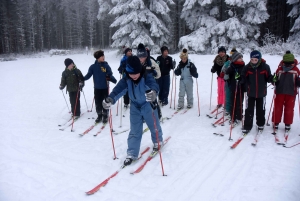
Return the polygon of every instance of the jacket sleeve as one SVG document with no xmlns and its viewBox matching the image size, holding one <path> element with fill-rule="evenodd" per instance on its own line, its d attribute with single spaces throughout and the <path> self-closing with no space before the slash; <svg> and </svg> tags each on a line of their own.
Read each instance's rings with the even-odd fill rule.
<svg viewBox="0 0 300 201">
<path fill-rule="evenodd" d="M 88 73 L 84 76 L 84 80 L 86 80 L 90 79 L 90 78 L 93 74 L 93 66 L 92 64 L 89 68 Z"/>
<path fill-rule="evenodd" d="M 193 63 L 191 63 L 190 72 L 193 77 L 198 78 L 198 76 L 197 69 Z"/>
<path fill-rule="evenodd" d="M 110 66 L 107 64 L 106 71 L 107 71 L 106 74 L 109 78 L 109 81 L 113 82 L 115 85 L 117 82 L 117 81 L 115 77 L 114 77 Z"/>
<path fill-rule="evenodd" d="M 266 80 L 268 83 L 272 83 L 273 79 L 273 76 L 272 76 L 270 68 L 268 64 L 264 64 L 266 65 L 267 75 L 266 76 Z"/>
<path fill-rule="evenodd" d="M 174 72 L 176 76 L 177 76 L 181 75 L 182 71 L 181 73 L 181 69 L 179 65 L 178 65 Z"/>
<path fill-rule="evenodd" d="M 109 94 L 109 98 L 110 97 L 114 100 L 113 104 L 121 97 L 126 94 L 126 93 L 128 89 L 127 82 L 127 78 L 125 77 L 123 77 L 117 84 L 113 89 L 111 93 Z"/>
<path fill-rule="evenodd" d="M 79 77 L 79 82 L 84 82 L 84 78 L 82 72 L 78 69 L 77 68 L 78 79 Z"/>
<path fill-rule="evenodd" d="M 64 71 L 63 70 L 62 74 L 60 86 L 64 88 L 65 87 L 67 83 L 66 82 L 66 77 L 64 73 L 66 72 Z"/>
</svg>

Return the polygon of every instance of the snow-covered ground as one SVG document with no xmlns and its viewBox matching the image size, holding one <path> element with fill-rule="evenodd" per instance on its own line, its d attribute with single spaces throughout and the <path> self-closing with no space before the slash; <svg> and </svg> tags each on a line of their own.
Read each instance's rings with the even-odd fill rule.
<svg viewBox="0 0 300 201">
<path fill-rule="evenodd" d="M 235 150 L 229 148 L 234 143 L 229 141 L 229 125 L 214 128 L 210 125 L 216 119 L 208 119 L 205 114 L 209 113 L 211 77 L 210 69 L 215 55 L 189 55 L 199 71 L 198 85 L 201 117 L 198 116 L 198 105 L 196 81 L 194 79 L 194 108 L 183 114 L 178 114 L 162 124 L 164 136 L 173 136 L 162 152 L 164 169 L 166 176 L 162 176 L 162 170 L 158 156 L 148 163 L 141 173 L 134 175 L 128 174 L 140 165 L 146 157 L 142 158 L 137 164 L 124 169 L 103 188 L 93 195 L 88 196 L 84 193 L 93 188 L 117 170 L 121 165 L 126 155 L 128 132 L 113 136 L 118 160 L 113 160 L 112 142 L 108 125 L 96 138 L 92 135 L 100 129 L 99 125 L 82 138 L 78 135 L 92 125 L 94 120 L 88 118 L 96 117 L 94 107 L 91 113 L 85 112 L 91 108 L 93 97 L 93 79 L 87 80 L 84 90 L 88 108 L 82 93 L 81 100 L 81 110 L 86 113 L 74 124 L 75 132 L 70 132 L 70 127 L 63 131 L 59 130 L 58 124 L 68 118 L 68 111 L 62 93 L 58 88 L 66 57 L 72 58 L 84 75 L 94 60 L 92 55 L 78 54 L 65 56 L 51 56 L 46 55 L 42 58 L 21 59 L 14 61 L 0 63 L 1 85 L 0 112 L 0 201 L 66 201 L 83 200 L 138 201 L 142 200 L 153 201 L 193 200 L 220 201 L 300 201 L 300 145 L 293 148 L 287 149 L 275 144 L 271 127 L 266 127 L 256 147 L 251 146 L 255 132 L 254 128 Z M 129 127 L 129 111 L 125 112 L 125 117 L 116 116 L 117 104 L 112 107 L 113 125 L 114 130 L 120 131 Z M 298 99 L 295 108 L 295 117 L 288 143 L 290 145 L 300 141 Z M 116 56 L 116 51 L 105 51 L 106 59 L 112 68 L 116 78 L 119 79 L 118 69 L 120 56 Z M 263 55 L 274 71 L 282 57 Z M 141 148 L 152 146 L 149 131 L 143 135 Z M 266 119 L 268 114 L 273 94 L 271 87 L 268 88 Z M 167 105 L 162 110 L 163 116 L 171 116 L 175 110 Z M 216 107 L 216 76 L 214 75 L 212 107 Z M 232 136 L 235 141 L 239 136 L 241 125 L 233 130 Z M 225 133 L 224 137 L 212 135 L 216 131 Z M 280 124 L 280 138 L 283 138 L 283 124 Z M 171 55 L 179 62 L 179 54 Z M 246 62 L 250 61 L 248 53 L 244 58 Z M 120 118 L 122 118 L 122 128 L 120 128 Z M 179 78 L 176 85 L 178 91 Z"/>
</svg>

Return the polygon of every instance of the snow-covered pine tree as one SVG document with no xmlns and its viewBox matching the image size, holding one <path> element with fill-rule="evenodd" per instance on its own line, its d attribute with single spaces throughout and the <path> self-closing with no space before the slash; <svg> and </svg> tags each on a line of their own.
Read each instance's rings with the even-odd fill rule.
<svg viewBox="0 0 300 201">
<path fill-rule="evenodd" d="M 126 46 L 136 48 L 140 42 L 146 46 L 152 47 L 155 52 L 156 47 L 155 45 L 159 46 L 168 42 L 169 31 L 164 22 L 157 17 L 157 14 L 164 15 L 169 12 L 166 2 L 171 2 L 173 1 L 153 0 L 120 0 L 112 9 L 109 13 L 110 14 L 117 16 L 115 20 L 111 25 L 111 27 L 119 27 L 112 37 L 113 40 L 112 47 L 119 47 Z"/>
<path fill-rule="evenodd" d="M 257 39 L 258 39 L 260 35 L 259 24 L 261 24 L 267 20 L 269 16 L 266 6 L 267 0 L 253 0 L 249 1 L 231 0 L 225 0 L 225 1 L 229 8 L 228 13 L 231 17 L 224 21 L 218 23 L 213 29 L 212 34 L 214 35 L 211 41 L 211 43 L 214 53 L 220 45 L 227 46 L 228 48 L 235 47 L 245 52 L 248 52 L 258 47 Z"/>
<path fill-rule="evenodd" d="M 181 37 L 178 45 L 180 48 L 185 47 L 190 49 L 196 52 L 205 52 L 210 51 L 211 30 L 218 24 L 217 16 L 219 15 L 219 8 L 213 4 L 216 4 L 217 0 L 186 0 L 184 4 L 181 16 L 186 22 L 189 29 L 194 30 L 191 34 Z"/>
<path fill-rule="evenodd" d="M 290 31 L 292 33 L 289 38 L 290 41 L 297 41 L 297 43 L 300 43 L 300 38 L 299 40 L 300 34 L 300 1 L 298 0 L 287 0 L 287 4 L 289 4 L 293 6 L 292 9 L 288 15 L 288 17 L 290 17 L 295 19 L 294 24 Z"/>
</svg>

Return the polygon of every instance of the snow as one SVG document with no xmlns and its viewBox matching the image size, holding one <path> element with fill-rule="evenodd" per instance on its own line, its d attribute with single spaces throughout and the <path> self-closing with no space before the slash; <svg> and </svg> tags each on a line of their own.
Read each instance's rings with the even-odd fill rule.
<svg viewBox="0 0 300 201">
<path fill-rule="evenodd" d="M 198 80 L 201 117 L 198 116 L 198 106 L 196 80 L 194 80 L 194 108 L 183 114 L 177 114 L 170 120 L 165 121 L 162 125 L 164 137 L 173 136 L 162 152 L 164 171 L 167 176 L 162 176 L 162 170 L 158 156 L 148 163 L 141 173 L 134 175 L 128 174 L 139 166 L 147 157 L 143 157 L 137 164 L 124 169 L 105 186 L 93 195 L 89 196 L 85 194 L 119 169 L 126 156 L 128 132 L 113 136 L 118 159 L 113 160 L 112 142 L 108 126 L 96 137 L 92 136 L 102 127 L 99 125 L 82 138 L 78 135 L 92 125 L 94 120 L 87 118 L 96 117 L 95 109 L 90 113 L 85 112 L 91 108 L 93 97 L 93 79 L 87 80 L 84 90 L 88 109 L 82 93 L 81 98 L 81 111 L 86 113 L 74 125 L 75 132 L 70 132 L 70 127 L 61 132 L 57 125 L 67 119 L 69 115 L 62 93 L 58 88 L 66 57 L 72 58 L 85 76 L 89 67 L 94 61 L 92 55 L 76 54 L 66 56 L 54 56 L 45 55 L 41 58 L 20 58 L 16 61 L 1 62 L 0 72 L 2 76 L 0 83 L 2 87 L 0 103 L 1 108 L 0 119 L 1 136 L 0 145 L 0 200 L 7 201 L 51 201 L 100 200 L 119 201 L 125 200 L 168 201 L 174 200 L 247 201 L 298 201 L 300 196 L 300 146 L 287 149 L 275 144 L 271 127 L 266 127 L 256 147 L 250 145 L 254 138 L 255 129 L 232 151 L 230 147 L 234 142 L 229 142 L 229 125 L 213 128 L 210 124 L 216 119 L 208 119 L 205 114 L 209 114 L 211 77 L 210 69 L 215 55 L 188 55 L 198 68 L 199 76 Z M 116 116 L 117 105 L 113 105 L 112 110 L 114 130 L 119 131 L 129 128 L 129 111 L 125 112 L 125 117 Z M 290 145 L 300 142 L 298 100 L 295 107 L 295 117 L 288 143 Z M 106 59 L 113 70 L 115 77 L 119 79 L 117 70 L 121 56 L 116 56 L 116 51 L 105 50 Z M 273 72 L 282 58 L 279 56 L 263 55 Z M 141 149 L 152 145 L 149 131 L 142 138 Z M 273 92 L 269 86 L 266 107 L 266 119 L 268 114 Z M 214 74 L 212 108 L 216 106 L 216 78 Z M 162 108 L 163 116 L 171 116 L 175 111 L 168 106 Z M 241 125 L 233 130 L 232 137 L 235 141 L 239 136 Z M 178 98 L 179 79 L 177 77 L 176 88 L 176 103 Z M 225 133 L 224 137 L 212 135 L 215 131 Z M 280 139 L 283 139 L 283 124 L 280 124 Z M 179 63 L 179 53 L 171 56 Z M 248 54 L 243 56 L 248 63 L 249 59 Z M 120 128 L 120 118 L 122 118 L 122 128 Z"/>
</svg>

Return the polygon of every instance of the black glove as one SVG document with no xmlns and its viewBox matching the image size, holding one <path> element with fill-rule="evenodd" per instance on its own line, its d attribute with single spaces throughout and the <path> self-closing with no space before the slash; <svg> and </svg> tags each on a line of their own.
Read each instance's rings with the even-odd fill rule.
<svg viewBox="0 0 300 201">
<path fill-rule="evenodd" d="M 211 73 L 215 73 L 216 71 L 214 67 L 214 65 L 211 69 Z"/>
<path fill-rule="evenodd" d="M 173 69 L 175 69 L 176 65 L 176 63 L 175 58 L 172 63 L 173 65 Z"/>
<path fill-rule="evenodd" d="M 84 88 L 84 84 L 85 83 L 81 82 L 80 81 L 79 86 L 80 91 L 82 91 L 83 86 Z"/>
<path fill-rule="evenodd" d="M 62 90 L 63 90 L 64 86 L 63 88 L 60 84 L 59 89 Z"/>
<path fill-rule="evenodd" d="M 111 104 L 112 106 L 113 100 L 111 97 L 108 97 L 104 99 L 102 103 L 103 108 L 107 110 L 110 109 Z"/>
<path fill-rule="evenodd" d="M 110 76 L 108 75 L 106 75 L 106 81 L 110 81 Z"/>
</svg>

